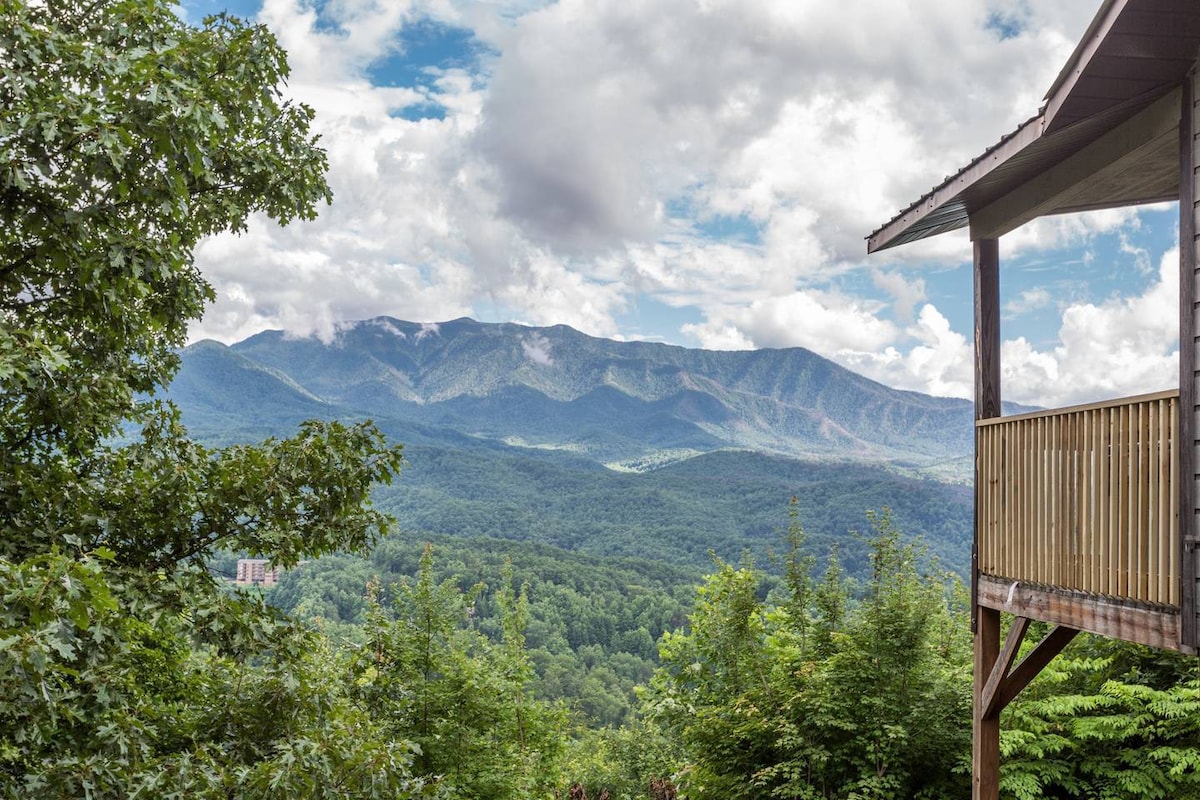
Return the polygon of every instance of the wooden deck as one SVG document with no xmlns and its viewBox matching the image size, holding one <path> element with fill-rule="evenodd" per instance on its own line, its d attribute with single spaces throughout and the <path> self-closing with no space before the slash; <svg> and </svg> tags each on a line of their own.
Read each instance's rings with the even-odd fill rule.
<svg viewBox="0 0 1200 800">
<path fill-rule="evenodd" d="M 977 424 L 978 487 L 977 492 L 979 603 L 984 606 L 1155 646 L 1178 648 L 1181 573 L 1176 446 L 1179 439 L 1178 390 L 1024 415 L 979 420 Z"/>
<path fill-rule="evenodd" d="M 976 509 L 972 571 L 972 622 L 974 633 L 973 800 L 1000 800 L 1000 711 L 1080 630 L 1200 654 L 1200 260 L 1200 38 L 1200 6 L 1193 0 L 1103 0 L 1090 27 L 1060 72 L 1037 115 L 879 228 L 867 239 L 869 253 L 969 225 L 973 250 L 975 316 Z M 999 238 L 1033 218 L 1077 210 L 1121 207 L 1177 198 L 1179 202 L 1179 391 L 1029 415 L 1001 417 Z M 1017 663 L 1033 621 L 1054 625 Z M 1014 614 L 1002 647 L 1001 612 Z"/>
</svg>

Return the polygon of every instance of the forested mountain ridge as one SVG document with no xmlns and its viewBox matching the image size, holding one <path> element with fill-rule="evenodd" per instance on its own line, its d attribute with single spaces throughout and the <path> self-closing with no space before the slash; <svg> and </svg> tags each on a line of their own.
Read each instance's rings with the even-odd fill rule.
<svg viewBox="0 0 1200 800">
<path fill-rule="evenodd" d="M 354 414 L 400 423 L 427 425 L 522 446 L 566 449 L 616 467 L 642 469 L 691 455 L 731 447 L 798 457 L 879 462 L 964 477 L 969 464 L 972 412 L 969 402 L 892 389 L 851 372 L 803 348 L 747 351 L 707 351 L 647 342 L 621 342 L 591 337 L 563 325 L 541 328 L 460 320 L 421 324 L 382 317 L 342 327 L 330 343 L 269 330 L 226 348 L 211 342 L 196 343 L 183 351 L 183 365 L 171 394 L 193 413 L 228 417 L 232 376 L 253 380 L 255 390 L 286 416 Z"/>
<path fill-rule="evenodd" d="M 787 500 L 797 494 L 818 554 L 838 542 L 852 575 L 865 568 L 865 547 L 847 533 L 863 527 L 867 509 L 889 507 L 906 532 L 925 537 L 945 565 L 965 575 L 968 560 L 971 506 L 968 486 L 921 478 L 921 473 L 957 476 L 969 465 L 970 408 L 966 402 L 891 390 L 804 350 L 709 352 L 649 343 L 609 341 L 586 336 L 564 326 L 537 328 L 462 320 L 434 325 L 378 319 L 345 327 L 332 343 L 265 332 L 230 347 L 213 342 L 198 342 L 182 351 L 182 367 L 169 390 L 191 432 L 210 444 L 234 444 L 287 434 L 305 419 L 372 420 L 392 441 L 404 443 L 406 466 L 402 482 L 376 491 L 376 503 L 411 533 L 531 541 L 604 556 L 631 556 L 708 567 L 710 552 L 734 561 L 747 551 L 760 560 L 777 541 Z M 941 439 L 925 442 L 918 432 L 935 427 Z"/>
</svg>

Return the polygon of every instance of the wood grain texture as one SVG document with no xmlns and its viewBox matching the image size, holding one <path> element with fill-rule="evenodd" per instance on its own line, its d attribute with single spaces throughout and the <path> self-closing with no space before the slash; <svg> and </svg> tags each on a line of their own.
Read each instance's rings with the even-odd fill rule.
<svg viewBox="0 0 1200 800">
<path fill-rule="evenodd" d="M 1139 644 L 1166 649 L 1179 650 L 1179 612 L 1176 608 L 1127 602 L 1049 587 L 1004 580 L 984 575 L 978 579 L 978 601 L 981 608 L 988 608 Z"/>
<path fill-rule="evenodd" d="M 1179 128 L 1180 212 L 1179 250 L 1180 260 L 1179 334 L 1180 390 L 1179 440 L 1194 445 L 1197 432 L 1192 425 L 1197 407 L 1196 384 L 1200 372 L 1197 368 L 1196 282 L 1200 276 L 1196 260 L 1197 166 L 1197 149 L 1200 145 L 1197 139 L 1196 118 L 1198 107 L 1196 92 L 1195 66 L 1182 84 Z M 1188 557 L 1188 550 L 1197 536 L 1195 474 L 1196 467 L 1194 446 L 1180 447 L 1175 459 L 1175 467 L 1181 477 L 1178 501 L 1178 533 L 1171 558 L 1178 572 L 1178 588 L 1181 611 L 1180 637 L 1182 646 L 1195 647 L 1200 643 L 1196 614 L 1196 559 Z"/>
<path fill-rule="evenodd" d="M 976 240 L 973 244 L 975 303 L 975 343 L 976 349 L 975 382 L 976 420 L 1001 416 L 1000 353 L 999 243 L 996 238 Z"/>
<path fill-rule="evenodd" d="M 996 707 L 997 693 L 1008 674 L 1020 648 L 1031 621 L 1028 617 L 1017 616 L 1013 621 L 997 659 L 992 669 L 982 692 L 980 708 L 984 718 L 997 716 L 1003 706 Z"/>
<path fill-rule="evenodd" d="M 993 694 L 986 698 L 985 713 L 998 717 L 1000 713 L 1048 664 L 1080 631 L 1066 626 L 1058 625 L 1052 629 L 1016 667 L 999 681 Z"/>
<path fill-rule="evenodd" d="M 1170 558 L 1179 548 L 1176 496 L 1179 490 L 1178 474 L 1172 467 L 1175 457 L 1178 407 L 1174 390 L 1125 400 L 1094 404 L 1068 409 L 977 422 L 977 504 L 978 568 L 981 574 L 1154 604 L 1179 605 L 1178 559 Z"/>
<path fill-rule="evenodd" d="M 976 420 L 1001 416 L 1000 355 L 999 241 L 993 238 L 973 241 L 975 346 L 975 412 Z M 979 571 L 981 534 L 980 525 L 980 495 L 977 491 L 975 522 L 973 537 L 971 571 L 971 585 L 972 631 L 976 631 L 976 577 Z M 981 453 L 978 435 L 976 435 L 975 486 L 981 486 L 981 459 L 987 453 Z"/>
<path fill-rule="evenodd" d="M 999 800 L 1000 728 L 998 715 L 989 717 L 984 714 L 983 696 L 986 682 L 996 666 L 1000 650 L 1000 613 L 992 608 L 980 606 L 973 610 L 976 618 L 974 648 L 973 759 L 972 800 Z"/>
</svg>

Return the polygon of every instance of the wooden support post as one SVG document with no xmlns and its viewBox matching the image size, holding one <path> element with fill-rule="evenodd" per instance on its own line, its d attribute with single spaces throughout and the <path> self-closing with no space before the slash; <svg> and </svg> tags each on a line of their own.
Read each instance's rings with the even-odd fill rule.
<svg viewBox="0 0 1200 800">
<path fill-rule="evenodd" d="M 977 421 L 1001 416 L 1000 381 L 999 255 L 997 239 L 980 239 L 973 242 L 975 345 L 975 416 Z M 975 437 L 976 448 L 975 477 L 975 519 L 971 569 L 972 631 L 976 630 L 977 618 L 974 610 L 977 603 L 977 576 L 979 567 L 980 525 L 979 501 L 981 496 L 978 443 L 979 435 L 977 430 Z"/>
<path fill-rule="evenodd" d="M 1178 561 L 1180 568 L 1180 648 L 1200 647 L 1200 633 L 1197 629 L 1196 589 L 1197 577 L 1196 560 L 1197 520 L 1194 451 L 1195 438 L 1200 431 L 1194 430 L 1194 416 L 1197 411 L 1196 383 L 1200 378 L 1196 357 L 1197 311 L 1195 283 L 1200 277 L 1197 261 L 1196 189 L 1197 173 L 1197 149 L 1200 145 L 1196 138 L 1195 119 L 1197 104 L 1195 74 L 1189 74 L 1183 83 L 1179 130 L 1180 142 L 1179 254 L 1180 262 L 1179 389 L 1177 459 L 1179 482 L 1178 522 L 1179 526 Z"/>
<path fill-rule="evenodd" d="M 1014 619 L 1003 647 L 999 647 L 1000 611 L 979 605 L 975 645 L 973 768 L 973 800 L 999 800 L 999 721 L 1001 712 L 1080 631 L 1068 627 L 1056 625 L 1015 668 L 1010 669 L 1019 651 L 1031 620 L 1020 615 Z"/>
<path fill-rule="evenodd" d="M 976 419 L 987 419 L 1001 416 L 1000 374 L 999 258 L 998 239 L 981 239 L 974 242 L 975 326 L 975 401 Z"/>
<path fill-rule="evenodd" d="M 982 606 L 976 606 L 974 658 L 973 767 L 972 800 L 999 800 L 999 764 L 1000 760 L 999 743 L 1000 738 L 999 715 L 987 716 L 985 712 L 984 694 L 986 683 L 996 667 L 1000 652 L 1000 611 Z"/>
<path fill-rule="evenodd" d="M 980 529 L 979 499 L 980 493 L 978 451 L 976 457 L 976 511 L 971 573 L 972 603 L 971 608 L 974 637 L 973 772 L 972 800 L 999 800 L 999 717 L 986 717 L 983 700 L 985 688 L 999 657 L 1000 613 L 993 609 L 978 605 Z M 987 238 L 974 241 L 975 361 L 975 407 L 977 420 L 1001 416 L 1000 375 L 999 251 L 997 238 Z"/>
</svg>

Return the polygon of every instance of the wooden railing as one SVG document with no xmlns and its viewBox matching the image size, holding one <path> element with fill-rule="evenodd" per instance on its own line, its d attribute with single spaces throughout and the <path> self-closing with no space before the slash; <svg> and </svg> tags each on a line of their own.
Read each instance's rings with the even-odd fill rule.
<svg viewBox="0 0 1200 800">
<path fill-rule="evenodd" d="M 1178 480 L 1174 449 L 1178 436 L 1178 390 L 1072 408 L 984 420 L 977 423 L 977 516 L 979 528 L 979 567 L 982 574 L 1142 602 L 1179 605 L 1179 529 L 1177 512 Z"/>
</svg>

